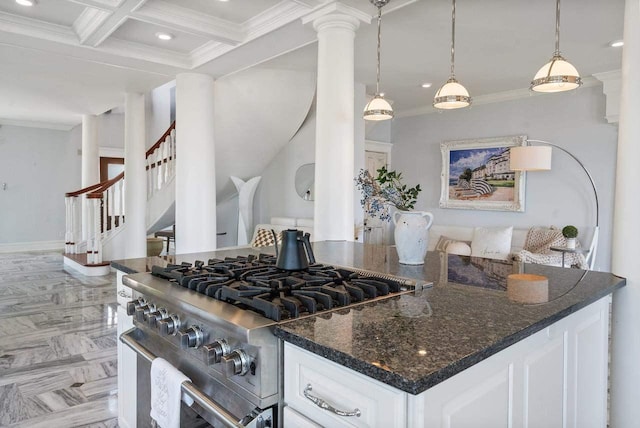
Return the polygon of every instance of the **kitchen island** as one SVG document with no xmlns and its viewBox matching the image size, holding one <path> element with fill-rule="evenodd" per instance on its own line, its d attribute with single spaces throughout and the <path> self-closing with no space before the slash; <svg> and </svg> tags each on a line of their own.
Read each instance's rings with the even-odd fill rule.
<svg viewBox="0 0 640 428">
<path fill-rule="evenodd" d="M 371 304 L 276 325 L 273 332 L 285 341 L 284 376 L 285 426 L 315 426 L 309 419 L 325 426 L 450 426 L 454 427 L 541 426 L 606 426 L 606 402 L 609 308 L 609 294 L 625 284 L 623 279 L 606 273 L 502 262 L 429 252 L 424 266 L 399 266 L 394 248 L 341 242 L 318 242 L 313 245 L 317 261 L 434 282 L 434 287 Z M 546 276 L 549 280 L 549 302 L 534 305 L 510 301 L 505 290 L 507 274 L 523 272 Z M 139 259 L 114 262 L 113 267 L 129 274 L 149 270 L 151 265 L 224 256 L 223 252 L 162 258 Z M 340 416 L 317 406 L 308 397 L 317 397 L 353 416 Z M 256 249 L 236 249 L 227 254 L 257 254 Z"/>
</svg>

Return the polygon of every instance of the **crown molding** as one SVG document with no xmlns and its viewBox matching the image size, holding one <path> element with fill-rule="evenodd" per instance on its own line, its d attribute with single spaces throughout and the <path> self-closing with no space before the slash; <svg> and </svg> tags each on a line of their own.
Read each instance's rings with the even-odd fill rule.
<svg viewBox="0 0 640 428">
<path fill-rule="evenodd" d="M 130 16 L 141 21 L 157 25 L 168 26 L 174 29 L 192 34 L 206 37 L 222 43 L 234 46 L 243 42 L 246 38 L 246 33 L 241 25 L 225 20 L 202 14 L 186 8 L 178 6 L 160 0 L 150 4 L 144 4 Z"/>
<path fill-rule="evenodd" d="M 78 39 L 76 34 L 71 27 L 56 24 L 48 23 L 7 13 L 0 12 L 0 27 L 3 31 L 22 35 L 66 44 L 77 45 Z"/>
<path fill-rule="evenodd" d="M 122 25 L 127 21 L 131 15 L 143 5 L 148 0 L 126 0 L 123 4 L 112 12 L 101 24 L 96 30 L 87 37 L 84 43 L 93 47 L 98 47 Z"/>
<path fill-rule="evenodd" d="M 372 17 L 371 15 L 356 8 L 349 6 L 337 1 L 334 1 L 313 11 L 302 18 L 302 23 L 306 24 L 310 23 L 319 18 L 324 16 L 333 14 L 350 16 L 366 23 L 371 23 Z"/>
<path fill-rule="evenodd" d="M 91 8 L 107 11 L 113 11 L 125 0 L 67 0 L 70 2 Z"/>
<path fill-rule="evenodd" d="M 32 128 L 46 129 L 62 131 L 69 131 L 78 124 L 75 123 L 57 123 L 53 122 L 37 121 L 14 119 L 8 119 L 0 118 L 0 126 L 12 126 Z"/>
<path fill-rule="evenodd" d="M 286 2 L 282 2 L 245 21 L 242 26 L 247 35 L 247 41 L 251 40 L 275 30 L 304 16 L 309 12 L 309 7 L 295 3 Z"/>
<path fill-rule="evenodd" d="M 88 7 L 83 12 L 74 22 L 72 27 L 75 32 L 76 33 L 81 44 L 84 44 L 89 37 L 98 30 L 100 26 L 104 24 L 111 14 L 111 12 Z"/>
<path fill-rule="evenodd" d="M 326 2 L 328 0 L 290 0 L 293 1 L 293 2 L 306 7 L 309 8 L 314 8 Z"/>
<path fill-rule="evenodd" d="M 549 96 L 554 94 L 548 94 L 532 91 L 526 88 L 512 90 L 478 96 L 472 98 L 472 103 L 471 107 L 480 105 L 511 101 L 526 98 L 542 96 Z M 426 106 L 400 111 L 395 114 L 396 119 L 397 118 L 416 116 L 442 112 L 441 111 L 429 105 Z M 582 79 L 583 83 L 582 87 L 592 87 L 601 84 L 598 80 L 593 77 L 589 76 Z"/>
<path fill-rule="evenodd" d="M 192 63 L 190 55 L 164 49 L 153 47 L 147 45 L 115 38 L 111 37 L 103 42 L 100 48 L 102 52 L 108 53 L 124 57 L 134 58 L 134 59 L 158 63 L 183 69 L 192 69 Z"/>
<path fill-rule="evenodd" d="M 191 61 L 191 68 L 197 68 L 230 51 L 235 47 L 217 42 L 211 41 L 191 51 L 190 55 Z"/>
</svg>

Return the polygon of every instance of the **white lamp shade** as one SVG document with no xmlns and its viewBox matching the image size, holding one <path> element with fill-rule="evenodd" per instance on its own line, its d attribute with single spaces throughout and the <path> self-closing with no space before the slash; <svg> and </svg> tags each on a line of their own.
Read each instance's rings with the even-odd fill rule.
<svg viewBox="0 0 640 428">
<path fill-rule="evenodd" d="M 471 99 L 468 92 L 465 87 L 452 78 L 438 90 L 434 98 L 433 107 L 441 109 L 454 109 L 466 107 L 471 104 Z"/>
<path fill-rule="evenodd" d="M 531 84 L 531 89 L 538 92 L 558 92 L 571 90 L 579 87 L 582 83 L 581 79 L 577 70 L 573 65 L 560 56 L 554 56 L 551 61 L 544 65 L 536 74 Z"/>
<path fill-rule="evenodd" d="M 515 171 L 534 171 L 551 170 L 551 165 L 552 147 L 548 146 L 520 146 L 510 148 L 510 170 Z"/>
<path fill-rule="evenodd" d="M 392 119 L 393 117 L 393 110 L 389 102 L 384 99 L 381 95 L 377 94 L 364 108 L 363 117 L 366 120 L 378 121 Z"/>
</svg>

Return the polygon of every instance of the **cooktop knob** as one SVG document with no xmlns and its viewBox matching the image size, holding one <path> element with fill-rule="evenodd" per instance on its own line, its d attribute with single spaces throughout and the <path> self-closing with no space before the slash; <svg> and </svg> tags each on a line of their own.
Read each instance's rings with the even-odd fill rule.
<svg viewBox="0 0 640 428">
<path fill-rule="evenodd" d="M 157 327 L 159 328 L 159 332 L 161 336 L 174 335 L 178 332 L 178 328 L 180 327 L 181 323 L 179 316 L 174 314 L 170 314 L 167 318 L 157 321 Z"/>
<path fill-rule="evenodd" d="M 192 325 L 183 332 L 178 332 L 180 339 L 180 343 L 182 348 L 198 348 L 202 345 L 204 337 L 202 330 L 198 326 Z"/>
<path fill-rule="evenodd" d="M 226 376 L 229 377 L 236 375 L 244 376 L 248 372 L 250 364 L 250 360 L 247 353 L 241 349 L 237 349 L 222 358 L 223 362 L 223 368 Z"/>
<path fill-rule="evenodd" d="M 149 313 L 146 317 L 147 322 L 150 327 L 154 327 L 156 326 L 158 321 L 163 320 L 169 317 L 168 311 L 164 308 L 159 308 L 159 309 L 153 312 Z"/>
<path fill-rule="evenodd" d="M 127 315 L 131 316 L 135 314 L 135 310 L 139 307 L 146 304 L 146 303 L 145 299 L 141 297 L 135 300 L 127 302 L 127 308 L 126 306 L 127 311 Z"/>
<path fill-rule="evenodd" d="M 135 317 L 138 322 L 144 322 L 145 320 L 145 316 L 150 313 L 155 311 L 156 309 L 155 304 L 150 303 L 148 304 L 139 306 L 139 307 L 135 309 Z"/>
<path fill-rule="evenodd" d="M 224 339 L 216 339 L 210 344 L 204 346 L 205 354 L 206 361 L 208 365 L 216 364 L 221 362 L 223 357 L 229 354 L 231 350 L 228 342 Z"/>
</svg>

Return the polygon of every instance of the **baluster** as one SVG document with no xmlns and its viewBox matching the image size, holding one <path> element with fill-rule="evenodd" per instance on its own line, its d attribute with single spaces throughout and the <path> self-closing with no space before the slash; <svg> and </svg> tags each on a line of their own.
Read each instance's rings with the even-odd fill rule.
<svg viewBox="0 0 640 428">
<path fill-rule="evenodd" d="M 85 198 L 83 203 L 88 207 L 87 212 L 87 217 L 86 219 L 87 223 L 86 227 L 86 231 L 87 263 L 92 264 L 93 262 L 93 247 L 95 235 L 93 230 L 94 226 L 93 218 L 94 214 L 93 209 L 93 204 L 91 199 Z"/>
<path fill-rule="evenodd" d="M 156 160 L 156 167 L 155 182 L 156 190 L 160 190 L 162 186 L 161 182 L 162 160 L 161 154 L 162 155 L 160 148 L 157 148 L 155 152 L 154 152 Z"/>
<path fill-rule="evenodd" d="M 70 253 L 70 246 L 71 234 L 70 230 L 71 222 L 71 212 L 70 208 L 71 206 L 70 197 L 65 197 L 65 249 L 65 253 Z"/>
<path fill-rule="evenodd" d="M 72 198 L 72 237 L 71 254 L 78 254 L 78 247 L 81 240 L 81 203 L 82 199 L 76 196 Z"/>
<path fill-rule="evenodd" d="M 113 228 L 113 195 L 115 184 L 108 188 L 106 192 L 106 222 L 105 231 L 111 231 Z"/>
<path fill-rule="evenodd" d="M 107 233 L 108 229 L 107 228 L 108 214 L 107 210 L 108 210 L 107 200 L 108 194 L 107 192 L 103 191 L 103 195 L 101 199 L 100 209 L 101 215 L 101 236 L 103 236 Z"/>
<path fill-rule="evenodd" d="M 171 137 L 168 135 L 162 145 L 164 166 L 163 173 L 163 188 L 169 180 L 169 165 L 170 149 Z"/>
<path fill-rule="evenodd" d="M 172 130 L 170 135 L 171 139 L 170 154 L 170 161 L 171 165 L 170 170 L 170 176 L 172 179 L 175 175 L 175 169 L 176 147 L 175 130 L 176 129 Z"/>
</svg>

